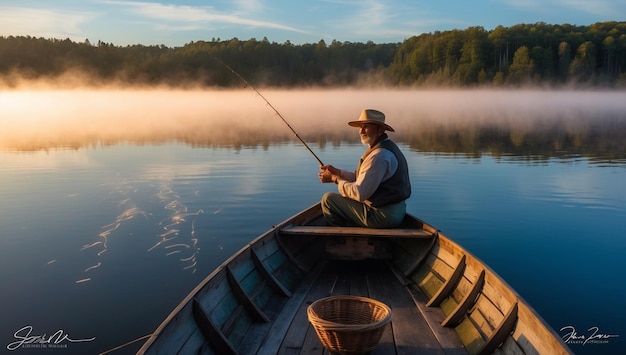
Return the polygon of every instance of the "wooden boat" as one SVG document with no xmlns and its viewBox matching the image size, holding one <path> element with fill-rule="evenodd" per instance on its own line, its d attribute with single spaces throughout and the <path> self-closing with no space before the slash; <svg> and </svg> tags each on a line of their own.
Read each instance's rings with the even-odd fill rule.
<svg viewBox="0 0 626 355">
<path fill-rule="evenodd" d="M 208 276 L 179 304 L 139 350 L 139 354 L 327 354 L 307 317 L 307 308 L 314 301 L 332 295 L 351 295 L 367 297 L 383 302 L 391 308 L 393 317 L 372 354 L 418 353 L 447 354 L 572 354 L 560 338 L 511 287 L 479 260 L 431 226 L 408 214 L 403 224 L 396 229 L 376 229 L 327 226 L 317 204 L 275 226 L 237 252 Z"/>
</svg>

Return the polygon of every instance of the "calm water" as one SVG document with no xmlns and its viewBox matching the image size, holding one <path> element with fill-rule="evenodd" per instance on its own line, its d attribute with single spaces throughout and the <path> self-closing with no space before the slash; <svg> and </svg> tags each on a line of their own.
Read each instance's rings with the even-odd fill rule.
<svg viewBox="0 0 626 355">
<path fill-rule="evenodd" d="M 174 133 L 157 135 L 153 129 L 136 136 L 124 136 L 120 124 L 132 127 L 135 116 L 120 111 L 82 115 L 69 123 L 100 120 L 102 136 L 85 128 L 53 134 L 37 125 L 25 128 L 13 119 L 0 118 L 0 128 L 15 127 L 28 138 L 11 140 L 6 130 L 1 134 L 0 167 L 0 277 L 3 281 L 0 332 L 3 349 L 31 330 L 30 336 L 59 332 L 81 343 L 64 340 L 57 345 L 69 353 L 98 353 L 150 333 L 189 291 L 214 268 L 257 235 L 312 204 L 335 185 L 319 184 L 317 163 L 301 144 L 284 141 L 282 127 L 270 113 L 267 124 L 280 133 L 253 141 L 255 128 L 262 132 L 264 125 L 247 126 L 250 136 L 239 142 L 235 137 L 242 132 L 222 123 L 206 124 L 206 113 L 195 113 L 190 121 L 177 116 L 174 109 L 161 115 L 177 117 L 175 121 L 149 121 Z M 420 125 L 422 136 L 396 135 L 411 167 L 413 190 L 408 211 L 436 226 L 490 266 L 526 299 L 556 331 L 570 325 L 581 335 L 590 336 L 595 326 L 600 334 L 613 335 L 607 341 L 569 344 L 577 354 L 617 354 L 626 352 L 626 310 L 623 303 L 626 247 L 626 152 L 620 144 L 626 140 L 622 128 L 623 117 L 609 110 L 601 124 L 589 126 L 583 108 L 583 119 L 559 126 L 562 116 L 541 121 L 537 133 L 526 127 L 523 139 L 506 124 L 507 129 L 474 123 L 470 137 L 450 138 L 466 131 L 467 119 L 438 127 Z M 311 133 L 304 134 L 323 162 L 353 169 L 364 148 L 349 135 L 323 139 Z M 221 129 L 216 139 L 181 131 L 176 124 L 213 132 L 217 124 Z M 250 109 L 255 113 L 265 110 L 248 92 L 247 100 L 257 104 Z M 285 99 L 278 99 L 292 118 L 297 116 Z M 406 114 L 397 128 L 414 128 Z M 42 351 L 22 345 L 16 352 Z M 217 104 L 205 102 L 200 111 Z M 26 113 L 19 119 L 27 120 L 34 112 Z M 60 117 L 47 118 L 59 124 Z M 124 348 L 133 353 L 138 346 Z"/>
</svg>

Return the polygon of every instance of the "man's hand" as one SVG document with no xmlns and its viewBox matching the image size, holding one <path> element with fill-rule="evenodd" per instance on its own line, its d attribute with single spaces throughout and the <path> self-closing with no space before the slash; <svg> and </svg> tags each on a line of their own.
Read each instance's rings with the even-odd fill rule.
<svg viewBox="0 0 626 355">
<path fill-rule="evenodd" d="M 336 168 L 331 165 L 323 165 L 319 167 L 322 171 L 318 174 L 319 178 L 322 183 L 328 183 L 333 182 L 337 183 L 337 179 L 339 178 L 340 170 Z"/>
</svg>

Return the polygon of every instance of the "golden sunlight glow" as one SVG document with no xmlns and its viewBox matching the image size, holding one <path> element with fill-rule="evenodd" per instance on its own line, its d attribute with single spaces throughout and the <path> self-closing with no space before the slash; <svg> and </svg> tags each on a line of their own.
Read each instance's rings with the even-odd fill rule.
<svg viewBox="0 0 626 355">
<path fill-rule="evenodd" d="M 78 148 L 130 142 L 138 144 L 178 141 L 200 146 L 245 145 L 264 145 L 270 142 L 294 140 L 292 133 L 269 106 L 251 90 L 138 90 L 55 90 L 37 89 L 30 90 L 0 91 L 0 150 L 34 151 L 55 148 Z M 600 113 L 605 115 L 626 112 L 626 96 L 624 92 L 526 91 L 459 90 L 453 91 L 336 89 L 323 90 L 262 90 L 263 94 L 302 137 L 314 140 L 325 135 L 331 135 L 336 139 L 358 139 L 357 135 L 346 123 L 357 118 L 362 108 L 376 108 L 386 113 L 388 123 L 401 135 L 416 131 L 485 123 L 512 124 L 519 126 L 522 132 L 549 119 L 557 121 L 576 116 L 586 119 L 568 122 L 567 127 L 574 130 Z"/>
</svg>

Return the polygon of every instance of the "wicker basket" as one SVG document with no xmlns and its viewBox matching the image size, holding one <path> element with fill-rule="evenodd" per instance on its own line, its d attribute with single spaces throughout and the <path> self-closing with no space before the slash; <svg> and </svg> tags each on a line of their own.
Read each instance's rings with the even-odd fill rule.
<svg viewBox="0 0 626 355">
<path fill-rule="evenodd" d="M 378 344 L 386 326 L 391 320 L 392 316 L 391 309 L 382 302 L 369 298 L 353 296 L 332 296 L 315 301 L 307 308 L 308 318 L 324 347 L 331 352 L 349 354 L 371 352 Z"/>
</svg>

